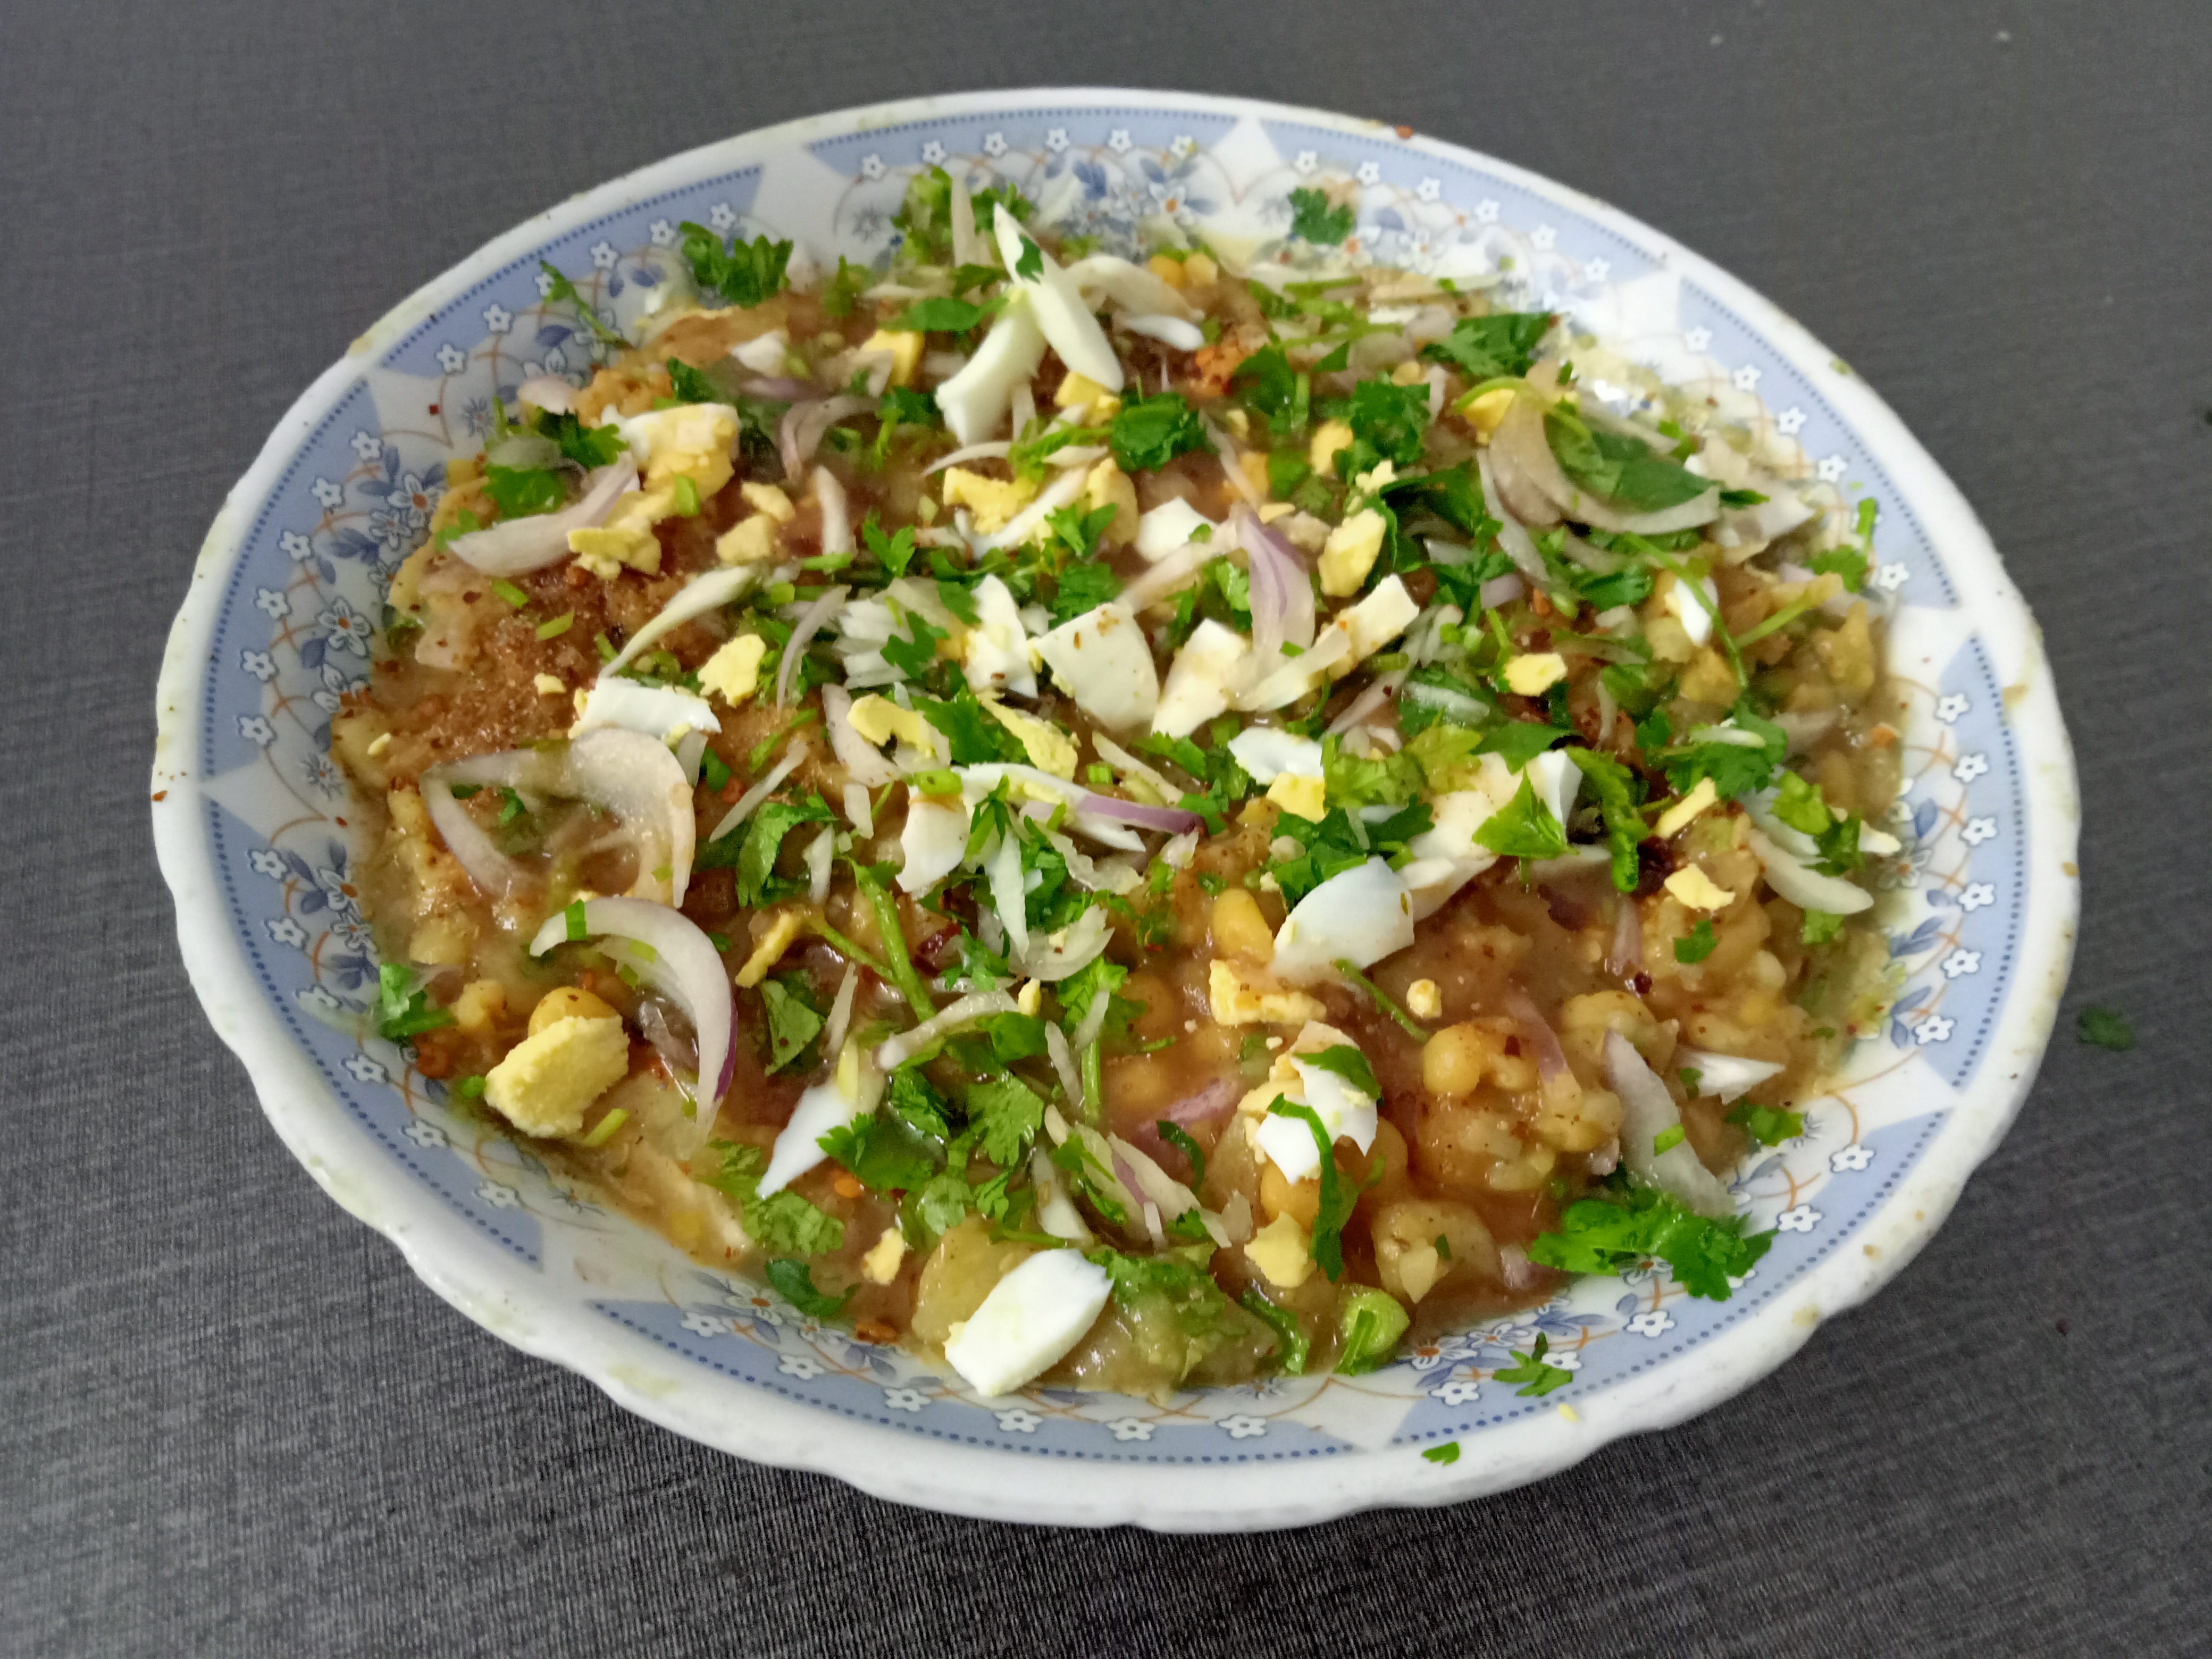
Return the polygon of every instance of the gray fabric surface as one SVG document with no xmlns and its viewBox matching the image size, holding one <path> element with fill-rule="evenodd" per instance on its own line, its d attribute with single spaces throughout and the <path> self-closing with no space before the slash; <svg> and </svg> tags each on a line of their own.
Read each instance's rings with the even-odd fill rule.
<svg viewBox="0 0 2212 1659">
<path fill-rule="evenodd" d="M 508 3 L 27 5 L 0 12 L 0 528 L 9 589 L 0 605 L 1 937 L 0 1651 L 88 1652 L 1495 1653 L 2203 1653 L 2212 1607 L 2212 1304 L 2203 1161 L 2211 892 L 2199 823 L 2212 791 L 2206 526 L 2212 525 L 2212 15 L 2202 6 L 1409 3 L 898 7 L 860 0 L 684 12 Z M 1295 1534 L 1178 1540 L 947 1522 L 705 1451 L 623 1415 L 585 1383 L 507 1349 L 436 1301 L 290 1161 L 189 994 L 146 830 L 153 678 L 204 526 L 283 409 L 373 316 L 480 242 L 568 192 L 754 124 L 896 94 L 1045 81 L 1184 84 L 1370 112 L 1483 148 L 1616 202 L 1717 259 L 1799 316 L 1884 392 L 1976 504 L 2042 620 L 2083 769 L 2086 912 L 2069 1012 L 2033 1100 L 1938 1239 L 1875 1304 L 1837 1321 L 1778 1375 L 1688 1426 L 1617 1445 L 1537 1488 L 1443 1513 L 1376 1514 Z M 2070 1017 L 2087 1000 L 2124 1009 L 2142 1040 L 2124 1055 L 2080 1047 Z"/>
</svg>

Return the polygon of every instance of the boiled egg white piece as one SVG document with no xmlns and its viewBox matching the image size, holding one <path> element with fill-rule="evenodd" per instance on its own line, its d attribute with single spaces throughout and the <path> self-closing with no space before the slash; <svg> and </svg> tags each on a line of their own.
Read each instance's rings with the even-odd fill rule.
<svg viewBox="0 0 2212 1659">
<path fill-rule="evenodd" d="M 1073 1249 L 1054 1249 L 1030 1256 L 1001 1278 L 968 1320 L 955 1326 L 945 1344 L 945 1358 L 969 1384 L 988 1397 L 1009 1394 L 1029 1382 L 1073 1349 L 1096 1321 L 1109 1298 L 1112 1284 L 1107 1273 Z"/>
</svg>

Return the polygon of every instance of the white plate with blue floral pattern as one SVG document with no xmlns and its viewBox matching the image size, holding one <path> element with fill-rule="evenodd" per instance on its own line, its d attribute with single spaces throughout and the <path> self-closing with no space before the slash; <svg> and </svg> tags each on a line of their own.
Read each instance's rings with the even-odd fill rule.
<svg viewBox="0 0 2212 1659">
<path fill-rule="evenodd" d="M 1500 161 L 1390 127 L 1321 112 L 1197 94 L 1053 89 L 927 99 L 825 115 L 696 149 L 568 201 L 501 237 L 396 307 L 299 399 L 217 514 L 173 628 L 161 681 L 153 817 L 186 963 L 213 1025 L 246 1064 L 265 1114 L 335 1200 L 392 1240 L 433 1289 L 506 1341 L 573 1369 L 648 1419 L 732 1454 L 830 1474 L 880 1496 L 951 1511 L 1030 1522 L 1217 1530 L 1302 1524 L 1378 1504 L 1445 1504 L 1544 1476 L 1624 1433 L 1674 1424 L 1748 1384 L 1896 1273 L 1930 1236 L 2024 1099 L 2051 1029 L 2070 957 L 2077 902 L 2075 772 L 2037 629 L 1966 502 L 1874 392 L 1786 315 L 1705 261 L 1613 209 Z M 597 349 L 543 290 L 540 258 L 574 275 L 598 307 L 627 322 L 669 277 L 678 221 L 793 239 L 816 260 L 884 258 L 906 179 L 931 164 L 1019 185 L 1059 226 L 1121 246 L 1158 216 L 1223 244 L 1282 236 L 1292 188 L 1322 184 L 1356 193 L 1358 249 L 1417 270 L 1507 270 L 1514 300 L 1555 309 L 1668 380 L 1701 387 L 1782 475 L 1880 509 L 1873 592 L 1889 615 L 1893 672 L 1909 690 L 1907 786 L 1887 823 L 1905 846 L 1878 873 L 1899 990 L 1881 1036 L 1861 1043 L 1835 1091 L 1807 1110 L 1803 1136 L 1747 1159 L 1733 1186 L 1775 1245 L 1725 1304 L 1689 1299 L 1662 1270 L 1579 1281 L 1538 1310 L 1429 1343 L 1377 1373 L 1192 1393 L 1163 1402 L 1046 1389 L 985 1401 L 904 1355 L 811 1320 L 760 1285 L 702 1268 L 625 1218 L 556 1185 L 528 1149 L 453 1114 L 400 1048 L 353 1034 L 375 992 L 375 959 L 356 898 L 345 781 L 327 751 L 331 713 L 367 672 L 370 627 L 393 568 L 422 537 L 446 463 L 481 446 L 489 398 L 541 373 L 584 377 Z M 1540 1332 L 1571 1383 L 1538 1400 L 1493 1379 Z"/>
</svg>

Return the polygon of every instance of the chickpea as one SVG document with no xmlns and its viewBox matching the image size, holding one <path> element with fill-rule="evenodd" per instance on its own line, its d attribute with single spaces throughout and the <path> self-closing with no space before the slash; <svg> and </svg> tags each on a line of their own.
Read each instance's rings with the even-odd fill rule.
<svg viewBox="0 0 2212 1659">
<path fill-rule="evenodd" d="M 1571 998 L 1561 1008 L 1559 1018 L 1561 1043 L 1578 1076 L 1591 1081 L 1604 1076 L 1604 1049 L 1608 1033 L 1618 1031 L 1654 1066 L 1663 1065 L 1674 1045 L 1649 1007 L 1629 992 L 1607 990 Z"/>
<path fill-rule="evenodd" d="M 1431 1095 L 1447 1097 L 1462 1097 L 1473 1093 L 1496 1061 L 1504 1057 L 1504 1037 L 1492 1028 L 1470 1022 L 1447 1027 L 1431 1036 L 1422 1049 L 1423 1084 Z"/>
<path fill-rule="evenodd" d="M 1382 1287 L 1408 1302 L 1418 1303 L 1439 1282 L 1455 1275 L 1497 1280 L 1501 1269 L 1495 1243 L 1478 1212 L 1469 1206 L 1451 1201 L 1408 1198 L 1382 1207 L 1374 1217 L 1370 1230 Z"/>
<path fill-rule="evenodd" d="M 562 1019 L 574 1018 L 589 1019 L 619 1018 L 611 1006 L 592 993 L 572 987 L 559 987 L 549 992 L 537 1003 L 528 1023 L 528 1034 L 534 1036 Z"/>
<path fill-rule="evenodd" d="M 1231 887 L 1214 899 L 1210 915 L 1213 951 L 1256 967 L 1267 967 L 1273 960 L 1275 942 L 1253 894 L 1242 887 Z"/>
<path fill-rule="evenodd" d="M 1418 1125 L 1413 1153 L 1426 1181 L 1449 1193 L 1472 1194 L 1491 1190 L 1491 1172 L 1500 1163 L 1520 1158 L 1524 1149 L 1502 1099 L 1485 1091 L 1485 1101 L 1495 1100 L 1495 1106 L 1478 1106 L 1462 1102 L 1439 1102 L 1425 1113 Z"/>
<path fill-rule="evenodd" d="M 1624 1117 L 1622 1102 L 1612 1091 L 1600 1088 L 1566 1087 L 1573 1079 L 1563 1076 L 1544 1091 L 1531 1126 L 1539 1140 L 1560 1152 L 1593 1152 L 1619 1133 Z"/>
</svg>

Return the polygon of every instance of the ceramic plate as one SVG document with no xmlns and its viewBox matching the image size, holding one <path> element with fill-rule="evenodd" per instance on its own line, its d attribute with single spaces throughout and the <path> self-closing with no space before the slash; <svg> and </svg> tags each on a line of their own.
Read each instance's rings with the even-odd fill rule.
<svg viewBox="0 0 2212 1659">
<path fill-rule="evenodd" d="M 567 202 L 495 240 L 378 321 L 291 409 L 217 515 L 173 631 L 160 686 L 154 823 L 194 986 L 284 1141 L 338 1203 L 392 1240 L 429 1286 L 507 1342 L 577 1370 L 638 1414 L 732 1454 L 828 1473 L 891 1499 L 1000 1519 L 1197 1529 L 1301 1524 L 1373 1504 L 1447 1503 L 1543 1476 L 1622 1434 L 1678 1422 L 1755 1380 L 1895 1273 L 1929 1237 L 2021 1103 L 2053 1021 L 2074 938 L 2077 806 L 2070 756 L 2035 627 L 1966 502 L 1849 367 L 1739 282 L 1619 211 L 1504 163 L 1389 127 L 1314 112 L 1200 95 L 1085 89 L 970 94 L 847 111 L 740 137 L 662 162 Z M 814 1322 L 758 1285 L 699 1267 L 618 1214 L 558 1187 L 528 1149 L 454 1115 L 402 1048 L 357 1034 L 375 994 L 376 963 L 357 898 L 346 783 L 327 746 L 339 696 L 363 681 L 384 586 L 424 529 L 447 461 L 481 446 L 491 397 L 536 374 L 588 375 L 597 348 L 543 292 L 540 258 L 571 274 L 605 313 L 628 322 L 671 280 L 679 221 L 793 239 L 816 262 L 885 258 L 906 179 L 930 164 L 1019 185 L 1053 224 L 1123 248 L 1158 218 L 1228 246 L 1279 240 L 1297 186 L 1356 188 L 1359 252 L 1438 275 L 1506 271 L 1507 299 L 1554 308 L 1670 380 L 1701 387 L 1783 474 L 1881 508 L 1870 594 L 1890 616 L 1893 669 L 1909 691 L 1907 787 L 1887 823 L 1905 848 L 1877 872 L 1898 990 L 1889 1018 L 1793 1140 L 1747 1159 L 1733 1185 L 1775 1246 L 1725 1304 L 1689 1299 L 1662 1271 L 1581 1281 L 1537 1311 L 1462 1332 L 1360 1378 L 1278 1379 L 1158 1402 L 1046 1389 L 985 1401 L 905 1356 Z M 1540 1331 L 1572 1382 L 1538 1400 L 1493 1378 Z M 1447 1466 L 1420 1455 L 1449 1440 L 1462 1454 Z"/>
</svg>

